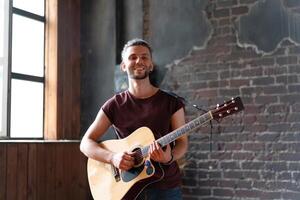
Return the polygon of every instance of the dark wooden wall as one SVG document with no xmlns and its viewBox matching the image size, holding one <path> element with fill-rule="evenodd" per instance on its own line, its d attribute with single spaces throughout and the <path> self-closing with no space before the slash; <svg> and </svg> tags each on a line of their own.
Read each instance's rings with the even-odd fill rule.
<svg viewBox="0 0 300 200">
<path fill-rule="evenodd" d="M 86 170 L 86 164 L 87 158 L 79 151 L 80 127 L 80 4 L 81 0 L 46 0 L 46 31 L 45 54 L 45 123 L 44 141 L 29 141 L 0 141 L 0 200 L 45 200 L 49 199 L 54 200 L 82 200 L 91 199 Z"/>
<path fill-rule="evenodd" d="M 42 143 L 0 143 L 0 200 L 13 200 L 17 199 L 22 200 L 30 199 L 35 200 L 45 200 L 49 199 L 54 200 L 62 200 L 66 199 L 79 200 L 91 199 L 87 180 L 86 165 L 86 158 L 80 151 L 78 142 L 69 143 L 61 142 L 60 143 L 54 142 Z"/>
</svg>

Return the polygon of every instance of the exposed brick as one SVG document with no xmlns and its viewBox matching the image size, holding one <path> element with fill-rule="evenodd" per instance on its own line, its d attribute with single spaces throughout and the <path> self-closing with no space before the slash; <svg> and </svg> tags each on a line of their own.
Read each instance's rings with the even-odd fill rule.
<svg viewBox="0 0 300 200">
<path fill-rule="evenodd" d="M 253 157 L 253 153 L 245 152 L 240 152 L 238 153 L 234 153 L 232 157 L 234 158 L 232 159 L 239 160 L 252 160 L 254 156 Z"/>
<path fill-rule="evenodd" d="M 280 199 L 281 197 L 281 192 L 273 191 L 263 191 L 261 194 L 260 199 Z"/>
<path fill-rule="evenodd" d="M 231 170 L 233 171 L 225 171 L 224 174 L 224 178 L 237 179 L 244 179 L 244 176 L 242 171 L 235 171 Z"/>
<path fill-rule="evenodd" d="M 241 75 L 241 76 L 246 77 L 253 77 L 262 76 L 263 72 L 263 69 L 258 67 L 259 68 L 246 69 L 242 70 Z"/>
<path fill-rule="evenodd" d="M 205 90 L 198 90 L 196 94 L 196 96 L 203 97 L 213 97 L 217 96 L 218 93 L 216 89 L 207 89 Z"/>
<path fill-rule="evenodd" d="M 213 168 L 217 168 L 217 162 L 209 161 L 205 162 L 201 162 L 198 164 L 198 168 L 201 169 L 210 169 L 212 167 Z"/>
<path fill-rule="evenodd" d="M 288 165 L 288 170 L 291 171 L 300 171 L 300 162 L 290 162 Z"/>
<path fill-rule="evenodd" d="M 217 87 L 220 88 L 229 86 L 229 81 L 227 80 L 218 80 L 216 81 L 210 81 L 208 82 L 208 86 L 209 88 L 213 88 Z"/>
<path fill-rule="evenodd" d="M 265 67 L 263 70 L 263 75 L 271 76 L 272 75 L 279 75 L 286 74 L 288 72 L 288 68 L 285 66 L 279 66 L 277 67 Z"/>
<path fill-rule="evenodd" d="M 288 90 L 287 90 L 286 86 L 279 85 L 281 86 L 268 86 L 264 87 L 264 93 L 267 94 L 283 94 L 287 93 Z"/>
<path fill-rule="evenodd" d="M 270 163 L 266 163 L 266 167 L 265 169 L 272 171 L 285 171 L 287 170 L 287 166 L 286 162 L 272 162 Z"/>
<path fill-rule="evenodd" d="M 260 77 L 262 78 L 257 78 L 253 79 L 253 85 L 267 85 L 274 84 L 275 80 L 273 77 Z"/>
<path fill-rule="evenodd" d="M 198 184 L 201 188 L 201 186 L 210 187 L 217 187 L 219 184 L 220 183 L 216 180 L 201 180 L 197 182 L 199 183 Z"/>
<path fill-rule="evenodd" d="M 251 65 L 254 66 L 272 66 L 270 67 L 274 68 L 275 60 L 274 58 L 270 57 L 266 57 L 264 58 L 256 59 L 251 62 Z M 278 68 L 277 66 L 276 68 Z"/>
<path fill-rule="evenodd" d="M 294 132 L 296 133 L 287 133 L 281 134 L 281 140 L 284 141 L 300 141 L 300 133 L 298 132 Z"/>
<path fill-rule="evenodd" d="M 224 169 L 240 169 L 239 163 L 235 161 L 231 162 L 233 161 L 228 161 L 230 162 L 222 162 L 220 165 L 221 168 Z"/>
<path fill-rule="evenodd" d="M 296 200 L 300 199 L 300 192 L 291 192 L 287 191 L 289 192 L 285 192 L 282 194 L 282 198 L 285 199 L 291 199 Z"/>
<path fill-rule="evenodd" d="M 240 189 L 235 191 L 237 196 L 240 197 L 249 198 L 253 197 L 251 198 L 259 198 L 261 195 L 261 191 L 255 190 L 250 190 Z"/>
<path fill-rule="evenodd" d="M 225 9 L 221 9 L 215 10 L 214 15 L 215 18 L 228 17 L 230 13 L 230 10 L 226 8 Z"/>
<path fill-rule="evenodd" d="M 289 130 L 290 126 L 290 123 L 279 123 L 275 124 L 269 125 L 269 130 L 275 132 L 283 132 L 287 130 Z"/>
<path fill-rule="evenodd" d="M 206 172 L 206 173 L 210 179 L 220 179 L 222 177 L 222 173 L 218 171 L 208 171 L 210 172 Z"/>
<path fill-rule="evenodd" d="M 300 103 L 297 103 L 296 101 L 296 103 L 292 105 L 292 112 L 300 112 Z"/>
<path fill-rule="evenodd" d="M 263 162 L 245 161 L 246 162 L 242 162 L 242 169 L 253 170 L 257 170 L 264 169 L 265 165 L 265 163 Z"/>
<path fill-rule="evenodd" d="M 236 7 L 232 8 L 232 14 L 234 15 L 238 15 L 247 14 L 249 10 L 247 6 L 239 6 L 241 7 Z"/>
<path fill-rule="evenodd" d="M 282 172 L 280 173 L 279 173 L 277 178 L 280 180 L 287 180 L 288 181 L 292 179 L 292 176 L 290 172 Z"/>
<path fill-rule="evenodd" d="M 211 191 L 210 189 L 196 188 L 191 188 L 183 187 L 183 190 L 184 194 L 189 195 L 194 195 L 207 196 L 211 195 Z M 186 199 L 185 197 L 184 199 Z"/>
<path fill-rule="evenodd" d="M 273 104 L 269 105 L 266 111 L 271 114 L 272 113 L 287 113 L 289 109 L 289 106 L 286 104 L 274 104 L 272 105 Z"/>
<path fill-rule="evenodd" d="M 291 65 L 289 66 L 288 67 L 288 72 L 291 73 L 296 73 L 300 74 L 300 65 Z"/>
<path fill-rule="evenodd" d="M 274 142 L 278 141 L 280 137 L 280 133 L 264 133 L 257 135 L 257 137 L 256 137 L 258 141 L 269 142 Z"/>
<path fill-rule="evenodd" d="M 243 149 L 247 151 L 263 151 L 265 148 L 265 144 L 263 143 L 246 143 L 243 145 Z"/>
<path fill-rule="evenodd" d="M 246 180 L 239 180 L 235 181 L 236 183 L 234 188 L 238 188 L 242 189 L 245 188 L 243 189 L 248 189 L 252 188 L 252 181 Z"/>
<path fill-rule="evenodd" d="M 289 93 L 299 93 L 300 89 L 300 84 L 296 84 L 298 85 L 289 85 L 288 88 Z"/>
<path fill-rule="evenodd" d="M 237 185 L 235 180 L 220 180 L 219 183 L 219 187 L 228 187 L 226 188 L 230 187 L 233 188 L 237 186 L 235 185 Z"/>
<path fill-rule="evenodd" d="M 280 102 L 285 103 L 293 104 L 294 103 L 298 103 L 300 98 L 300 93 L 298 94 L 294 94 L 282 96 L 280 96 Z"/>
<path fill-rule="evenodd" d="M 230 196 L 230 197 L 234 195 L 234 191 L 231 189 L 213 189 L 213 194 L 216 196 L 223 196 L 227 197 L 225 196 Z"/>
<path fill-rule="evenodd" d="M 217 4 L 218 7 L 229 7 L 237 5 L 237 0 L 224 0 L 222 1 L 218 1 Z"/>
<path fill-rule="evenodd" d="M 238 143 L 226 143 L 225 145 L 225 149 L 226 151 L 241 150 L 242 148 L 242 144 Z"/>
<path fill-rule="evenodd" d="M 256 103 L 260 104 L 264 104 L 277 103 L 278 101 L 278 100 L 277 96 L 259 96 L 255 98 Z"/>
<path fill-rule="evenodd" d="M 230 80 L 230 86 L 233 87 L 234 87 L 249 86 L 250 84 L 250 80 L 240 79 L 234 79 Z"/>
<path fill-rule="evenodd" d="M 262 54 L 257 52 L 252 48 L 242 47 L 237 44 L 236 25 L 239 15 L 245 15 L 258 3 L 264 3 L 256 0 L 213 0 L 208 2 L 206 9 L 213 32 L 208 39 L 205 47 L 194 51 L 170 68 L 173 68 L 166 73 L 167 86 L 179 93 L 188 97 L 191 102 L 195 102 L 207 109 L 229 97 L 236 96 L 241 96 L 245 108 L 243 111 L 222 119 L 220 123 L 213 122 L 212 151 L 210 151 L 209 131 L 210 133 L 210 125 L 196 129 L 189 137 L 190 144 L 187 156 L 187 164 L 183 170 L 184 179 L 184 199 L 220 200 L 237 199 L 300 199 L 298 195 L 300 191 L 300 131 L 300 85 L 300 46 L 288 39 L 284 39 L 270 54 Z M 290 14 L 297 14 L 300 9 L 299 0 L 284 0 L 283 3 Z M 198 112 L 187 107 L 187 120 L 195 118 Z"/>
<path fill-rule="evenodd" d="M 233 97 L 234 97 L 239 95 L 239 89 L 220 89 L 219 92 L 220 95 L 226 97 L 230 97 L 228 98 Z"/>
<path fill-rule="evenodd" d="M 279 155 L 279 159 L 283 161 L 300 161 L 300 154 L 298 153 L 280 153 Z"/>
<path fill-rule="evenodd" d="M 297 64 L 298 58 L 297 60 L 297 56 L 285 56 L 281 57 L 278 57 L 276 60 L 276 62 L 280 65 L 293 64 Z"/>
<path fill-rule="evenodd" d="M 287 119 L 287 122 L 300 122 L 300 113 L 293 113 L 289 115 Z"/>
<path fill-rule="evenodd" d="M 289 84 L 299 83 L 298 82 L 298 76 L 296 75 L 283 75 L 281 76 L 277 76 L 276 79 L 276 83 Z"/>
</svg>

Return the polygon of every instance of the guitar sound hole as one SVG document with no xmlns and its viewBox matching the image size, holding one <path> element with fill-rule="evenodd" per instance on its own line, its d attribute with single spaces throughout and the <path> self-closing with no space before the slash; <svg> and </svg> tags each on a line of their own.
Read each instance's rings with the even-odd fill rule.
<svg viewBox="0 0 300 200">
<path fill-rule="evenodd" d="M 144 159 L 140 148 L 136 148 L 131 152 L 134 152 L 134 156 L 135 158 L 134 163 L 135 167 L 137 166 L 141 166 L 139 165 L 143 164 Z"/>
</svg>

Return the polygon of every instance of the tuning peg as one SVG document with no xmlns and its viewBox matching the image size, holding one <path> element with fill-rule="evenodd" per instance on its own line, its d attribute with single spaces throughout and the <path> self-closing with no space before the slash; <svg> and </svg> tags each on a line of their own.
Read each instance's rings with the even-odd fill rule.
<svg viewBox="0 0 300 200">
<path fill-rule="evenodd" d="M 235 104 L 235 101 L 233 97 L 231 99 L 233 104 L 234 102 Z"/>
<path fill-rule="evenodd" d="M 230 110 L 225 111 L 229 114 L 230 112 Z"/>
<path fill-rule="evenodd" d="M 221 112 L 219 115 L 219 117 L 222 117 L 223 116 Z"/>
<path fill-rule="evenodd" d="M 236 107 L 233 109 L 237 111 L 238 109 L 238 107 Z"/>
</svg>

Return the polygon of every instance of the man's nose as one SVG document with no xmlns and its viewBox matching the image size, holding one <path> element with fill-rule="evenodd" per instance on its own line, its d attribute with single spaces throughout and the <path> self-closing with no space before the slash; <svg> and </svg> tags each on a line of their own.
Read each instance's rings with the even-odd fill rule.
<svg viewBox="0 0 300 200">
<path fill-rule="evenodd" d="M 137 57 L 136 62 L 137 63 L 142 63 L 143 62 L 141 57 Z"/>
</svg>

